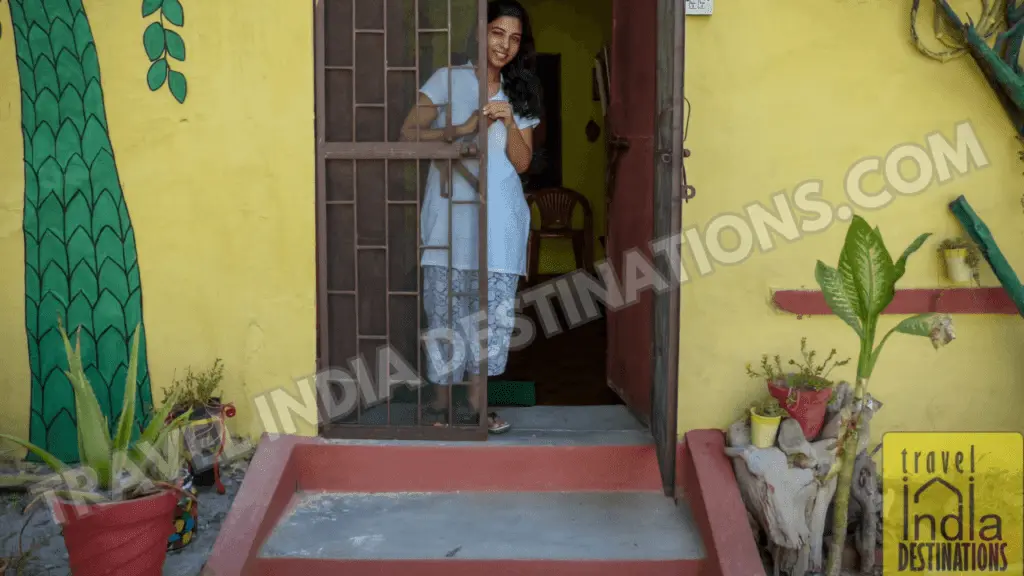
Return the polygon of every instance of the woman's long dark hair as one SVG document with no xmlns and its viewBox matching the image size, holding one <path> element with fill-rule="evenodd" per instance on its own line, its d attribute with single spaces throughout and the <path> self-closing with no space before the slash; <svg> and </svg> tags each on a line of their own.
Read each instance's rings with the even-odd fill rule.
<svg viewBox="0 0 1024 576">
<path fill-rule="evenodd" d="M 535 42 L 528 14 L 524 7 L 517 0 L 491 0 L 488 4 L 487 19 L 488 23 L 502 17 L 512 17 L 521 21 L 522 33 L 518 54 L 501 70 L 503 77 L 503 88 L 516 114 L 523 117 L 540 118 L 542 111 L 542 87 L 536 72 L 536 53 Z M 467 46 L 467 56 L 471 59 L 476 59 L 478 52 L 478 41 L 474 29 Z"/>
</svg>

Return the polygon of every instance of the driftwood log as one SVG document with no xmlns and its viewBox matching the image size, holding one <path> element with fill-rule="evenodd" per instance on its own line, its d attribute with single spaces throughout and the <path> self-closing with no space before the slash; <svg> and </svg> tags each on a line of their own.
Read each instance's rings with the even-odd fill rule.
<svg viewBox="0 0 1024 576">
<path fill-rule="evenodd" d="M 784 419 L 780 425 L 776 445 L 769 448 L 758 448 L 751 445 L 749 421 L 745 418 L 728 427 L 725 453 L 731 458 L 739 487 L 755 535 L 765 535 L 775 575 L 801 576 L 824 571 L 827 531 L 831 526 L 831 511 L 837 483 L 837 439 L 842 416 L 853 408 L 852 386 L 844 382 L 836 386 L 826 414 L 826 423 L 818 437 L 812 441 L 806 440 L 796 419 Z M 878 527 L 877 517 L 881 510 L 875 465 L 866 451 L 857 458 L 851 502 L 851 520 L 857 519 L 855 540 L 862 570 L 870 571 L 874 566 Z M 866 449 L 869 435 L 866 424 L 882 404 L 869 396 L 865 401 L 865 416 L 861 442 Z"/>
</svg>

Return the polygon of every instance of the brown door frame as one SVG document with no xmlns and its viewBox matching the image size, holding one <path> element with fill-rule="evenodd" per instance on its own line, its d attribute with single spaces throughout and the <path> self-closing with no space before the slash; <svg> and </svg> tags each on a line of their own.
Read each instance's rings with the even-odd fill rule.
<svg viewBox="0 0 1024 576">
<path fill-rule="evenodd" d="M 353 424 L 324 421 L 328 411 L 321 398 L 322 376 L 332 366 L 350 371 L 349 358 L 341 359 L 331 358 L 331 331 L 328 296 L 340 292 L 328 286 L 327 161 L 348 160 L 355 166 L 361 160 L 416 160 L 418 167 L 420 160 L 451 161 L 474 157 L 479 160 L 479 225 L 481 231 L 486 230 L 486 147 L 486 138 L 481 138 L 478 146 L 467 147 L 456 142 L 429 142 L 359 141 L 356 135 L 356 93 L 354 89 L 351 108 L 353 135 L 348 142 L 327 142 L 325 4 L 332 0 L 314 0 L 314 46 L 316 157 L 316 213 L 318 388 L 317 398 L 320 435 L 336 438 L 486 440 L 488 432 L 486 394 L 486 357 L 480 358 L 481 400 L 481 417 L 478 424 L 470 426 L 435 427 L 421 424 L 422 388 L 417 389 L 417 425 L 391 424 L 391 397 L 387 398 L 388 425 Z M 388 45 L 388 2 L 383 2 L 383 29 L 358 29 L 356 15 L 357 3 L 366 0 L 350 0 L 352 9 L 352 61 L 350 66 L 331 66 L 350 70 L 355 84 L 357 57 L 355 47 L 357 34 L 382 35 L 386 54 Z M 448 0 L 448 27 L 441 30 L 420 29 L 420 0 L 414 0 L 413 22 L 416 40 L 415 63 L 416 85 L 421 87 L 419 39 L 420 33 L 446 32 L 448 36 L 448 65 L 452 66 L 452 0 Z M 486 0 L 477 0 L 477 37 L 486 37 Z M 486 69 L 480 65 L 478 72 L 480 83 L 480 108 L 487 103 Z M 478 250 L 481 271 L 487 268 L 486 233 L 481 232 Z M 362 338 L 377 339 L 390 343 L 390 325 L 384 338 L 360 335 L 356 318 L 345 319 L 354 327 L 356 341 Z M 486 61 L 486 42 L 479 42 L 476 62 Z M 355 266 L 359 267 L 358 256 L 360 249 L 378 249 L 378 247 L 360 247 L 357 242 L 352 249 Z M 355 299 L 357 310 L 359 305 L 359 286 L 354 282 L 353 290 L 344 292 Z M 480 302 L 487 303 L 487 282 L 480 282 Z M 422 248 L 417 224 L 417 268 Z M 384 102 L 373 106 L 384 106 L 386 123 L 388 101 L 386 87 Z M 357 197 L 354 180 L 352 206 L 355 214 Z M 362 411 L 362 401 L 356 404 L 357 423 Z M 422 290 L 416 294 L 418 308 L 422 308 Z M 418 357 L 422 355 L 419 333 L 417 335 Z M 385 85 L 389 68 L 384 55 Z M 449 421 L 454 422 L 454 413 L 449 405 Z M 451 128 L 452 115 L 446 114 L 447 124 Z M 417 223 L 422 204 L 417 200 Z M 385 195 L 385 209 L 393 202 Z M 481 337 L 483 343 L 488 335 L 484 332 Z M 363 359 L 372 364 L 377 359 Z M 385 305 L 390 305 L 386 294 Z M 385 141 L 389 131 L 385 130 Z"/>
<path fill-rule="evenodd" d="M 612 49 L 613 59 L 611 74 L 614 79 L 622 65 L 652 67 L 654 71 L 653 86 L 646 84 L 633 94 L 636 109 L 649 110 L 651 124 L 616 126 L 614 113 L 609 120 L 609 219 L 622 207 L 614 202 L 620 191 L 614 188 L 625 165 L 618 160 L 628 153 L 649 153 L 652 164 L 633 165 L 632 170 L 653 170 L 636 179 L 628 201 L 646 204 L 649 200 L 652 213 L 650 234 L 646 238 L 616 239 L 616 227 L 608 226 L 610 260 L 616 269 L 616 256 L 621 252 L 645 247 L 622 243 L 650 243 L 679 237 L 681 226 L 683 140 L 683 53 L 685 42 L 685 0 L 657 0 L 656 4 L 644 4 L 643 8 L 654 11 L 655 27 L 654 46 L 627 46 L 624 60 L 616 65 L 615 54 L 622 54 L 622 47 Z M 643 314 L 631 327 L 626 320 L 621 326 L 609 323 L 609 355 L 622 355 L 620 335 L 612 330 L 650 330 L 650 340 L 633 348 L 649 347 L 649 366 L 635 358 L 633 366 L 644 366 L 644 373 L 630 372 L 629 380 L 615 381 L 614 363 L 609 363 L 608 381 L 638 419 L 649 427 L 654 440 L 665 493 L 674 497 L 678 419 L 679 282 L 670 282 L 670 290 L 652 291 L 649 315 Z M 654 257 L 655 267 L 664 279 L 674 279 L 680 267 L 680 251 L 674 242 L 673 249 Z M 638 23 L 623 23 L 625 34 Z M 631 0 L 611 0 L 627 7 Z M 611 41 L 623 41 L 621 35 Z"/>
<path fill-rule="evenodd" d="M 683 105 L 685 54 L 685 0 L 658 0 L 657 59 L 657 115 L 655 130 L 656 145 L 654 163 L 654 222 L 653 239 L 677 238 L 681 231 L 683 175 Z M 656 443 L 665 494 L 674 497 L 678 427 L 678 385 L 680 318 L 680 287 L 673 282 L 672 289 L 654 295 L 652 325 L 654 350 L 652 356 L 653 369 L 651 431 Z M 655 261 L 657 270 L 664 278 L 674 278 L 674 270 L 680 270 L 680 250 L 674 249 Z"/>
</svg>

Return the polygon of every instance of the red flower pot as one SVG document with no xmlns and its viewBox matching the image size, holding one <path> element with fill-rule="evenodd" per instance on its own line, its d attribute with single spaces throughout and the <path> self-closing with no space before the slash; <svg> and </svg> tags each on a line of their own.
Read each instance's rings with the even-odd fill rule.
<svg viewBox="0 0 1024 576">
<path fill-rule="evenodd" d="M 57 499 L 54 504 L 54 511 L 57 521 L 62 525 L 64 538 L 68 552 L 71 573 L 77 576 L 151 576 L 161 574 L 166 556 L 168 539 L 174 531 L 174 518 L 179 494 L 169 490 L 145 498 L 92 505 L 78 504 Z"/>
<path fill-rule="evenodd" d="M 814 440 L 823 428 L 827 406 L 832 394 L 832 388 L 826 388 L 818 390 L 793 389 L 770 381 L 767 385 L 771 395 L 776 398 L 789 415 L 798 422 L 807 440 Z"/>
</svg>

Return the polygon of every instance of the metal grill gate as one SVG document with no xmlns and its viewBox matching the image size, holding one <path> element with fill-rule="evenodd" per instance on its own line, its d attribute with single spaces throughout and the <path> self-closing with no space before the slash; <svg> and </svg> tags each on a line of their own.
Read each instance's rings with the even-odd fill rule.
<svg viewBox="0 0 1024 576">
<path fill-rule="evenodd" d="M 486 272 L 486 138 L 479 139 L 479 146 L 466 146 L 451 139 L 438 141 L 402 141 L 400 126 L 417 103 L 419 86 L 439 67 L 465 65 L 467 60 L 485 62 L 486 41 L 477 43 L 477 54 L 464 54 L 469 37 L 486 37 L 486 0 L 314 0 L 316 97 L 318 345 L 321 434 L 332 437 L 487 439 L 487 416 L 470 425 L 459 426 L 449 400 L 449 428 L 425 425 L 422 408 L 429 399 L 426 386 L 392 386 L 392 361 L 406 362 L 426 385 L 422 335 L 425 331 L 421 266 L 420 215 L 426 181 L 431 161 L 451 175 L 453 160 L 472 159 L 479 161 L 478 196 L 474 202 L 449 202 L 449 272 L 451 259 L 452 204 L 477 204 L 479 272 Z M 486 414 L 486 353 L 480 360 L 480 375 L 472 376 L 482 393 L 480 414 Z M 346 388 L 324 376 L 329 368 L 344 370 L 356 383 Z M 480 108 L 487 102 L 486 68 L 479 65 Z M 360 398 L 349 412 L 343 395 L 358 389 Z M 480 281 L 479 302 L 486 315 L 487 281 Z M 486 351 L 486 326 L 479 336 Z M 449 284 L 448 305 L 452 311 L 452 291 Z M 446 124 L 451 127 L 452 114 L 445 114 Z"/>
</svg>

